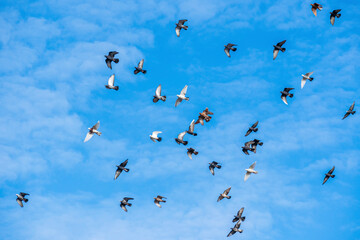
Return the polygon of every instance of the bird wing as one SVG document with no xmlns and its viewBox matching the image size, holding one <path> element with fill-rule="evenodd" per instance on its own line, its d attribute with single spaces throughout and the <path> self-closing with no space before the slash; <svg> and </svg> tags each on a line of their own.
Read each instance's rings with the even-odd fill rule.
<svg viewBox="0 0 360 240">
<path fill-rule="evenodd" d="M 225 195 L 228 195 L 231 189 L 231 187 L 230 187 L 223 192 Z"/>
<path fill-rule="evenodd" d="M 181 19 L 183 20 L 179 20 L 179 23 L 183 25 L 186 21 L 189 21 L 185 19 Z"/>
<path fill-rule="evenodd" d="M 284 95 L 282 95 L 281 98 L 283 102 L 287 105 L 288 105 L 286 96 Z"/>
<path fill-rule="evenodd" d="M 110 53 L 109 51 L 109 56 L 113 57 L 117 54 L 119 53 L 116 51 L 111 51 Z"/>
<path fill-rule="evenodd" d="M 303 88 L 306 83 L 306 78 L 303 77 L 301 81 L 301 90 Z"/>
<path fill-rule="evenodd" d="M 121 167 L 125 167 L 128 163 L 128 159 L 125 160 L 125 161 L 120 164 Z"/>
<path fill-rule="evenodd" d="M 18 198 L 16 200 L 18 204 L 22 207 L 23 207 L 23 205 L 22 201 Z"/>
<path fill-rule="evenodd" d="M 209 169 L 213 176 L 215 174 L 214 169 L 215 168 L 211 165 L 210 164 Z"/>
<path fill-rule="evenodd" d="M 351 106 L 350 106 L 349 110 L 352 111 L 353 111 L 355 104 L 355 100 Z"/>
<path fill-rule="evenodd" d="M 122 198 L 127 201 L 129 200 L 133 200 L 135 198 L 127 197 Z"/>
<path fill-rule="evenodd" d="M 332 11 L 337 14 L 338 13 L 342 10 L 341 9 L 337 9 L 337 10 Z"/>
<path fill-rule="evenodd" d="M 253 128 L 257 127 L 259 121 L 258 121 L 252 125 L 252 129 Z"/>
<path fill-rule="evenodd" d="M 248 136 L 252 131 L 250 128 L 246 133 L 245 136 Z"/>
<path fill-rule="evenodd" d="M 162 206 L 158 203 L 160 202 L 155 199 L 154 201 L 155 205 L 159 207 L 160 209 L 161 207 Z"/>
<path fill-rule="evenodd" d="M 195 124 L 195 120 L 192 120 L 191 124 L 189 126 L 189 132 L 193 133 L 194 131 Z"/>
<path fill-rule="evenodd" d="M 187 154 L 192 161 L 192 153 L 188 151 Z"/>
<path fill-rule="evenodd" d="M 331 15 L 330 17 L 330 21 L 333 26 L 335 21 L 335 16 Z"/>
<path fill-rule="evenodd" d="M 294 89 L 295 88 L 284 88 L 284 91 L 288 92 Z"/>
<path fill-rule="evenodd" d="M 244 207 L 243 207 L 238 211 L 237 216 L 240 217 L 241 217 L 243 213 L 244 209 Z"/>
<path fill-rule="evenodd" d="M 107 59 L 105 59 L 106 65 L 107 63 L 108 68 L 112 69 L 111 62 L 111 60 Z"/>
<path fill-rule="evenodd" d="M 110 86 L 114 86 L 114 80 L 115 74 L 112 74 L 108 80 L 108 85 Z"/>
<path fill-rule="evenodd" d="M 98 129 L 100 125 L 100 121 L 98 121 L 93 127 L 94 130 L 98 130 Z"/>
<path fill-rule="evenodd" d="M 221 195 L 220 195 L 217 200 L 217 202 L 221 201 L 224 197 Z"/>
<path fill-rule="evenodd" d="M 186 84 L 185 86 L 182 90 L 180 94 L 181 95 L 185 96 L 187 91 L 188 86 Z"/>
<path fill-rule="evenodd" d="M 322 184 L 325 184 L 329 178 L 330 177 L 326 176 L 325 177 Z"/>
<path fill-rule="evenodd" d="M 248 177 L 249 178 L 251 174 L 250 172 L 246 172 L 244 179 L 244 182 L 247 181 Z"/>
<path fill-rule="evenodd" d="M 20 195 L 24 197 L 27 195 L 31 195 L 27 193 L 20 192 Z"/>
<path fill-rule="evenodd" d="M 315 7 L 313 5 L 312 7 L 312 11 L 315 16 L 317 16 L 317 11 Z"/>
<path fill-rule="evenodd" d="M 342 119 L 342 120 L 346 118 L 351 114 L 347 112 Z"/>
<path fill-rule="evenodd" d="M 182 132 L 178 135 L 178 139 L 183 140 L 184 137 L 186 133 L 186 131 L 183 132 Z"/>
<path fill-rule="evenodd" d="M 122 209 L 126 212 L 127 212 L 126 206 L 125 205 L 121 203 L 120 205 Z"/>
<path fill-rule="evenodd" d="M 312 72 L 308 72 L 310 73 L 306 73 L 305 76 L 309 77 L 310 76 L 314 73 Z"/>
<path fill-rule="evenodd" d="M 157 137 L 158 134 L 163 133 L 160 131 L 154 131 L 152 134 L 153 137 Z"/>
<path fill-rule="evenodd" d="M 256 161 L 248 168 L 250 169 L 254 169 L 256 165 Z"/>
<path fill-rule="evenodd" d="M 179 97 L 176 101 L 175 106 L 176 108 L 182 101 L 182 99 L 180 98 Z"/>
<path fill-rule="evenodd" d="M 274 49 L 273 52 L 273 60 L 275 60 L 278 54 L 279 50 L 278 49 Z"/>
<path fill-rule="evenodd" d="M 277 43 L 277 46 L 281 47 L 286 41 L 287 40 L 283 40 L 282 42 Z"/>
<path fill-rule="evenodd" d="M 160 97 L 161 95 L 161 83 L 157 88 L 155 94 L 155 95 Z"/>
<path fill-rule="evenodd" d="M 114 181 L 115 180 L 118 178 L 122 171 L 121 169 L 117 169 L 115 173 Z"/>
<path fill-rule="evenodd" d="M 86 142 L 90 140 L 93 136 L 93 133 L 88 132 L 84 140 L 84 142 Z"/>
<path fill-rule="evenodd" d="M 231 57 L 229 51 L 229 50 L 226 46 L 224 50 L 224 51 L 228 57 Z"/>
<path fill-rule="evenodd" d="M 181 28 L 177 27 L 175 28 L 176 34 L 179 38 L 180 36 L 180 32 Z"/>
<path fill-rule="evenodd" d="M 334 172 L 335 168 L 335 166 L 333 166 L 333 167 L 331 170 L 330 169 L 328 173 L 331 174 Z"/>
<path fill-rule="evenodd" d="M 138 68 L 142 69 L 143 68 L 144 60 L 143 58 L 139 63 L 138 66 Z"/>
<path fill-rule="evenodd" d="M 231 230 L 227 236 L 228 237 L 233 236 L 231 235 L 235 234 L 235 232 L 232 228 Z"/>
</svg>

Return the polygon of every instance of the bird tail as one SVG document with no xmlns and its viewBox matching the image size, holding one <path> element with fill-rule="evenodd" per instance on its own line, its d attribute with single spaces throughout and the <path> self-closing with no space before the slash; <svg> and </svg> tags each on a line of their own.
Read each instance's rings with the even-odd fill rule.
<svg viewBox="0 0 360 240">
<path fill-rule="evenodd" d="M 258 128 L 256 128 L 252 131 L 257 132 L 258 130 Z"/>
<path fill-rule="evenodd" d="M 227 196 L 227 199 L 231 199 L 231 196 Z"/>
<path fill-rule="evenodd" d="M 146 74 L 147 70 L 142 70 L 142 73 L 145 74 Z"/>
<path fill-rule="evenodd" d="M 309 80 L 312 81 L 313 81 L 314 78 L 312 77 L 311 76 Z"/>
<path fill-rule="evenodd" d="M 127 168 L 122 169 L 126 172 L 129 172 L 129 169 Z"/>
<path fill-rule="evenodd" d="M 338 19 L 339 18 L 341 17 L 341 14 L 338 14 L 336 15 Z"/>
<path fill-rule="evenodd" d="M 119 59 L 115 58 L 114 61 L 116 63 L 120 62 L 119 61 Z"/>
<path fill-rule="evenodd" d="M 235 52 L 237 49 L 238 48 L 233 48 L 231 49 Z"/>
<path fill-rule="evenodd" d="M 293 96 L 293 94 L 290 94 L 289 97 L 292 98 Z"/>
<path fill-rule="evenodd" d="M 263 142 L 260 142 L 259 145 L 262 146 L 263 144 Z"/>
<path fill-rule="evenodd" d="M 99 136 L 101 136 L 102 133 L 101 132 L 97 132 L 95 133 Z"/>
<path fill-rule="evenodd" d="M 117 85 L 116 87 L 115 85 L 114 90 L 118 91 L 119 87 Z"/>
<path fill-rule="evenodd" d="M 184 30 L 188 30 L 188 26 L 184 26 L 183 28 Z"/>
<path fill-rule="evenodd" d="M 136 68 L 134 71 L 134 74 L 138 74 L 139 72 Z"/>
<path fill-rule="evenodd" d="M 198 155 L 198 152 L 196 151 L 193 152 L 195 153 L 193 154 Z"/>
<path fill-rule="evenodd" d="M 222 169 L 221 168 L 220 164 L 219 166 L 217 166 L 218 169 Z"/>
<path fill-rule="evenodd" d="M 128 206 L 131 207 L 133 205 L 130 203 L 128 203 Z"/>
<path fill-rule="evenodd" d="M 286 48 L 282 48 L 281 51 L 284 52 L 286 51 Z"/>
<path fill-rule="evenodd" d="M 158 137 L 157 141 L 160 142 L 162 141 L 162 138 L 160 137 Z"/>
<path fill-rule="evenodd" d="M 334 178 L 335 176 L 336 175 L 331 175 L 331 178 Z"/>
<path fill-rule="evenodd" d="M 197 136 L 197 133 L 193 133 L 193 136 Z"/>
<path fill-rule="evenodd" d="M 26 198 L 24 198 L 24 202 L 28 202 L 28 199 Z"/>
<path fill-rule="evenodd" d="M 189 97 L 188 97 L 184 99 L 187 101 L 189 101 Z"/>
<path fill-rule="evenodd" d="M 161 100 L 165 102 L 166 100 L 166 96 L 163 96 L 163 98 Z"/>
<path fill-rule="evenodd" d="M 184 141 L 183 144 L 186 146 L 188 143 L 188 141 Z"/>
<path fill-rule="evenodd" d="M 357 111 L 354 111 L 350 114 L 354 115 L 356 112 Z"/>
<path fill-rule="evenodd" d="M 245 221 L 245 217 L 246 219 L 245 215 L 244 217 L 241 217 L 241 221 Z"/>
</svg>

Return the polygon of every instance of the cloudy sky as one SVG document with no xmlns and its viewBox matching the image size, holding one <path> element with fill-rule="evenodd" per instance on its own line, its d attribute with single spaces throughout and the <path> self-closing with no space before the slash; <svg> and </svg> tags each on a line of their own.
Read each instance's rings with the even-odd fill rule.
<svg viewBox="0 0 360 240">
<path fill-rule="evenodd" d="M 323 9 L 316 18 L 311 11 L 310 1 L 265 0 L 251 1 L 190 0 L 174 1 L 101 0 L 23 1 L 2 0 L 0 10 L 0 123 L 2 127 L 0 138 L 0 239 L 61 240 L 155 239 L 160 240 L 224 239 L 233 225 L 232 218 L 241 207 L 245 207 L 246 220 L 242 225 L 243 233 L 232 238 L 257 239 L 360 239 L 360 120 L 359 113 L 342 120 L 344 114 L 353 101 L 360 104 L 360 5 L 357 0 L 323 1 Z M 206 106 L 214 113 L 213 119 L 204 126 L 196 125 L 197 137 L 186 135 L 189 145 L 200 153 L 190 161 L 186 154 L 186 147 L 177 145 L 174 140 Z M 241 150 L 242 145 L 255 137 L 265 142 L 255 155 L 246 156 Z M 102 135 L 83 143 L 88 128 L 99 120 Z M 119 62 L 111 70 L 106 67 L 104 55 L 113 50 L 118 51 Z M 295 87 L 294 96 L 287 107 L 280 99 L 280 91 L 285 87 Z M 113 180 L 116 165 L 128 158 L 130 171 Z M 175 33 L 175 21 L 188 18 L 189 29 L 178 38 Z M 187 83 L 190 100 L 174 107 L 176 96 Z M 286 51 L 272 61 L 273 45 L 286 39 Z M 17 205 L 15 194 L 21 191 L 30 193 L 29 201 L 22 209 Z M 167 101 L 154 104 L 152 98 L 159 83 L 163 88 L 162 93 L 167 96 Z M 136 198 L 126 214 L 118 203 L 124 196 Z M 244 184 L 245 169 L 255 161 L 258 172 Z M 225 55 L 223 46 L 230 42 L 237 44 L 239 49 L 229 58 Z M 103 87 L 112 73 L 120 89 L 116 92 Z M 133 75 L 134 67 L 143 57 L 147 74 Z M 153 204 L 153 197 L 159 194 L 169 198 L 160 210 Z M 314 80 L 300 89 L 301 75 L 312 71 Z M 152 131 L 162 131 L 163 142 L 155 144 L 148 138 Z M 210 161 L 222 162 L 222 169 L 211 175 L 207 167 Z M 331 26 L 328 13 L 335 9 L 342 9 L 340 18 Z M 232 199 L 216 202 L 218 195 L 230 186 Z M 259 120 L 259 131 L 244 138 L 247 127 Z M 325 173 L 334 165 L 336 177 L 321 185 Z"/>
</svg>

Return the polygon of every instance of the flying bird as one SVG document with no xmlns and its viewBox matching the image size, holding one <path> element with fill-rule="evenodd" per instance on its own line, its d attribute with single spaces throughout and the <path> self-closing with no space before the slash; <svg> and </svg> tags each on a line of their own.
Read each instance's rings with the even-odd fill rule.
<svg viewBox="0 0 360 240">
<path fill-rule="evenodd" d="M 153 97 L 153 102 L 155 103 L 159 101 L 160 100 L 162 100 L 164 103 L 166 100 L 166 96 L 161 96 L 161 83 L 157 88 L 155 94 L 154 99 Z"/>
<path fill-rule="evenodd" d="M 336 17 L 339 18 L 341 17 L 341 14 L 339 12 L 342 10 L 340 9 L 336 10 L 332 10 L 334 11 L 330 12 L 330 21 L 333 26 L 335 22 L 335 20 Z"/>
<path fill-rule="evenodd" d="M 118 63 L 119 61 L 119 59 L 115 58 L 115 55 L 119 53 L 116 51 L 111 51 L 107 54 L 109 55 L 105 55 L 105 59 L 106 57 L 105 61 L 108 67 L 108 68 L 112 69 L 111 61 L 112 62 Z"/>
<path fill-rule="evenodd" d="M 244 182 L 247 181 L 248 178 L 250 177 L 251 173 L 257 174 L 258 172 L 254 170 L 256 164 L 256 160 L 248 169 L 244 169 L 246 170 L 245 178 L 244 176 Z"/>
<path fill-rule="evenodd" d="M 219 165 L 219 163 L 215 161 L 214 161 L 210 163 L 209 164 L 209 169 L 213 176 L 214 174 L 215 176 L 215 172 L 214 169 L 216 168 L 221 169 L 221 165 Z"/>
<path fill-rule="evenodd" d="M 224 198 L 230 199 L 232 197 L 227 195 L 229 194 L 229 193 L 231 189 L 231 187 L 230 187 L 227 189 L 221 194 L 220 195 L 217 200 L 218 203 L 220 201 Z"/>
<path fill-rule="evenodd" d="M 329 172 L 325 174 L 325 177 L 322 184 L 325 184 L 331 176 L 332 179 L 333 178 L 336 176 L 331 174 L 334 172 L 335 168 L 335 167 L 334 165 L 332 169 L 328 171 Z"/>
<path fill-rule="evenodd" d="M 255 139 L 246 143 L 249 144 L 250 144 L 251 148 L 252 148 L 254 153 L 256 153 L 256 150 L 258 145 L 262 146 L 263 144 L 263 142 L 259 141 L 261 140 Z"/>
<path fill-rule="evenodd" d="M 118 86 L 114 86 L 115 74 L 113 74 L 113 76 L 112 74 L 108 80 L 108 84 L 104 86 L 108 89 L 113 89 L 117 91 L 118 91 L 119 87 Z"/>
<path fill-rule="evenodd" d="M 313 7 L 311 9 L 314 15 L 317 16 L 317 10 L 321 11 L 322 9 L 322 5 L 321 5 L 317 3 L 312 3 L 314 4 L 309 4 Z"/>
<path fill-rule="evenodd" d="M 187 155 L 188 155 L 191 160 L 192 158 L 192 154 L 198 155 L 198 153 L 195 149 L 191 148 L 187 148 L 188 152 L 187 150 Z"/>
<path fill-rule="evenodd" d="M 185 135 L 187 132 L 188 131 L 183 131 L 185 132 L 181 132 L 175 140 L 179 145 L 182 144 L 186 146 L 188 143 L 188 141 L 184 141 L 183 139 Z"/>
<path fill-rule="evenodd" d="M 201 123 L 201 125 L 204 125 L 204 119 L 207 123 L 208 122 L 210 121 L 212 117 L 208 115 L 213 115 L 213 113 L 209 111 L 208 107 L 207 106 L 205 110 L 202 111 L 204 112 L 199 113 L 199 115 L 198 120 L 194 123 L 196 124 Z"/>
<path fill-rule="evenodd" d="M 151 134 L 153 135 L 150 135 L 150 139 L 154 142 L 157 142 L 155 141 L 161 142 L 162 138 L 157 136 L 159 135 L 157 134 L 163 133 L 160 131 L 155 131 Z"/>
<path fill-rule="evenodd" d="M 115 180 L 116 180 L 122 172 L 122 171 L 129 172 L 130 169 L 126 168 L 125 168 L 128 163 L 128 159 L 127 159 L 119 165 L 116 165 L 117 169 L 115 173 L 114 181 Z"/>
<path fill-rule="evenodd" d="M 189 27 L 184 25 L 184 23 L 187 21 L 189 21 L 185 19 L 183 20 L 179 20 L 177 24 L 176 22 L 176 29 L 175 27 L 176 33 L 176 34 L 179 38 L 180 36 L 180 30 L 182 29 L 187 30 L 188 28 Z"/>
<path fill-rule="evenodd" d="M 251 146 L 251 141 L 247 142 L 246 142 L 242 148 L 242 151 L 247 155 L 249 155 L 249 152 L 247 151 L 251 151 L 254 152 L 255 150 L 255 148 Z"/>
<path fill-rule="evenodd" d="M 256 128 L 258 124 L 258 121 L 252 125 L 248 130 L 245 135 L 246 136 L 247 136 L 252 132 L 257 132 L 258 130 L 258 128 Z"/>
<path fill-rule="evenodd" d="M 162 199 L 166 199 L 167 198 L 159 195 L 155 198 L 154 197 L 154 201 L 155 205 L 159 207 L 159 208 L 163 207 L 160 205 L 160 201 L 161 202 L 165 203 L 166 201 Z"/>
<path fill-rule="evenodd" d="M 279 92 L 282 94 L 281 97 L 282 101 L 287 105 L 288 105 L 287 100 L 286 96 L 287 97 L 288 95 L 291 99 L 293 96 L 294 95 L 288 92 L 292 90 L 295 88 L 284 88 L 284 90 Z"/>
<path fill-rule="evenodd" d="M 238 49 L 233 47 L 238 45 L 229 43 L 228 44 L 224 46 L 225 48 L 224 50 L 227 56 L 230 57 L 231 57 L 230 52 L 230 50 L 234 51 L 234 52 Z"/>
<path fill-rule="evenodd" d="M 355 110 L 354 112 L 355 100 L 352 105 L 350 107 L 348 111 L 347 111 L 342 119 L 343 119 L 347 118 L 350 114 L 354 115 L 356 112 Z"/>
<path fill-rule="evenodd" d="M 306 73 L 305 75 L 302 75 L 303 79 L 302 77 L 301 84 L 301 89 L 303 89 L 304 85 L 305 85 L 307 80 L 312 81 L 313 81 L 314 78 L 313 77 L 309 77 L 314 73 L 312 72 L 308 72 L 310 73 Z"/>
<path fill-rule="evenodd" d="M 186 84 L 185 86 L 182 90 L 179 96 L 178 94 L 177 97 L 178 97 L 175 104 L 175 107 L 177 107 L 182 101 L 183 100 L 189 101 L 189 98 L 185 96 L 187 91 L 188 86 Z"/>
<path fill-rule="evenodd" d="M 243 216 L 242 216 L 244 209 L 244 207 L 242 207 L 237 213 L 237 214 L 232 221 L 232 222 L 236 222 L 240 221 L 241 222 L 245 221 L 245 218 L 247 217 Z"/>
<path fill-rule="evenodd" d="M 23 200 L 26 204 L 28 201 L 28 199 L 24 197 L 31 194 L 21 192 L 18 194 L 16 194 L 17 198 L 16 200 L 17 202 L 20 206 L 21 207 L 23 207 Z"/>
<path fill-rule="evenodd" d="M 135 198 L 125 197 L 124 196 L 123 200 L 120 201 L 120 207 L 126 212 L 128 211 L 126 207 L 127 206 L 131 207 L 132 205 L 132 204 L 127 202 L 130 200 L 132 200 Z"/>
<path fill-rule="evenodd" d="M 189 128 L 187 132 L 187 133 L 194 136 L 197 136 L 197 133 L 194 133 L 195 121 L 196 120 L 192 120 L 191 125 L 190 123 Z"/>
<path fill-rule="evenodd" d="M 279 52 L 280 51 L 285 52 L 286 48 L 282 48 L 282 45 L 287 41 L 285 40 L 281 42 L 280 42 L 275 45 L 272 46 L 274 46 L 273 55 L 273 60 L 275 60 Z"/>
<path fill-rule="evenodd" d="M 87 129 L 89 129 L 89 132 L 88 132 L 84 141 L 85 142 L 89 141 L 92 137 L 93 137 L 94 133 L 98 135 L 99 137 L 101 134 L 102 133 L 98 131 L 98 129 L 100 125 L 100 121 L 99 121 L 92 127 Z"/>
<path fill-rule="evenodd" d="M 239 222 L 241 221 L 237 222 L 233 228 L 231 228 L 231 230 L 227 236 L 227 237 L 231 236 L 237 232 L 242 233 L 243 231 L 244 230 L 240 229 L 241 222 Z"/>
<path fill-rule="evenodd" d="M 134 72 L 135 75 L 139 73 L 139 72 L 143 72 L 141 73 L 146 74 L 147 71 L 145 70 L 143 70 L 144 59 L 142 59 L 138 64 L 137 68 L 136 66 Z"/>
</svg>

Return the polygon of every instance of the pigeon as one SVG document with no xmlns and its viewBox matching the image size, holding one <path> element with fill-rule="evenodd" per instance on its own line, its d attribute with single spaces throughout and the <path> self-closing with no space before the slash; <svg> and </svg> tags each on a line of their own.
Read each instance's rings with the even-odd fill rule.
<svg viewBox="0 0 360 240">
<path fill-rule="evenodd" d="M 100 121 L 98 121 L 93 127 L 89 128 L 88 127 L 89 131 L 87 134 L 85 140 L 84 138 L 84 142 L 86 142 L 90 140 L 93 136 L 94 133 L 98 135 L 99 137 L 101 134 L 102 133 L 98 131 L 98 129 L 100 125 Z"/>
<path fill-rule="evenodd" d="M 166 100 L 166 96 L 161 96 L 161 83 L 157 88 L 155 94 L 154 99 L 153 97 L 153 102 L 155 103 L 159 101 L 157 100 L 162 100 L 164 103 Z"/>
<path fill-rule="evenodd" d="M 352 105 L 351 105 L 349 109 L 346 113 L 342 119 L 343 119 L 347 118 L 350 114 L 354 115 L 356 112 L 357 111 L 353 111 L 355 104 L 355 100 Z"/>
<path fill-rule="evenodd" d="M 117 54 L 119 53 L 116 51 L 110 51 L 108 55 L 105 55 L 105 59 L 106 57 L 105 61 L 107 65 L 111 70 L 112 68 L 111 61 L 112 63 L 112 61 L 116 63 L 120 62 L 119 61 L 119 59 L 113 57 Z"/>
<path fill-rule="evenodd" d="M 138 64 L 137 68 L 136 66 L 134 72 L 135 75 L 139 73 L 139 72 L 143 72 L 141 73 L 146 74 L 147 71 L 145 70 L 143 70 L 144 59 L 142 59 Z"/>
<path fill-rule="evenodd" d="M 263 142 L 259 141 L 261 140 L 255 139 L 254 140 L 247 142 L 247 143 L 251 145 L 251 149 L 252 148 L 254 153 L 256 153 L 256 150 L 258 145 L 262 146 L 263 144 Z"/>
<path fill-rule="evenodd" d="M 113 74 L 113 76 L 112 74 L 108 80 L 108 85 L 106 85 L 104 86 L 108 89 L 113 89 L 117 91 L 118 91 L 119 87 L 118 86 L 114 86 L 115 74 Z"/>
<path fill-rule="evenodd" d="M 114 181 L 115 180 L 118 178 L 122 171 L 129 172 L 130 169 L 126 168 L 125 168 L 128 162 L 128 159 L 127 159 L 119 165 L 116 165 L 117 169 L 115 173 Z"/>
<path fill-rule="evenodd" d="M 333 26 L 335 22 L 335 17 L 340 18 L 341 16 L 341 14 L 339 12 L 342 10 L 340 9 L 336 10 L 332 10 L 334 11 L 330 12 L 330 21 Z"/>
<path fill-rule="evenodd" d="M 126 207 L 127 206 L 131 207 L 132 205 L 132 204 L 127 202 L 130 200 L 132 200 L 135 198 L 125 197 L 124 196 L 123 200 L 120 201 L 120 207 L 126 212 L 128 211 Z"/>
<path fill-rule="evenodd" d="M 251 173 L 257 174 L 258 172 L 254 170 L 255 164 L 256 166 L 256 160 L 248 169 L 244 169 L 246 170 L 245 178 L 244 176 L 244 182 L 247 181 L 248 178 L 250 177 Z"/>
<path fill-rule="evenodd" d="M 305 85 L 307 80 L 312 81 L 313 81 L 314 78 L 313 77 L 309 77 L 314 73 L 312 72 L 308 72 L 310 73 L 306 73 L 305 75 L 302 75 L 303 79 L 302 77 L 301 84 L 301 89 L 303 89 L 304 85 Z"/>
<path fill-rule="evenodd" d="M 317 3 L 312 3 L 314 4 L 309 4 L 313 7 L 311 9 L 314 15 L 317 16 L 317 10 L 321 11 L 322 9 L 322 5 L 321 5 Z"/>
<path fill-rule="evenodd" d="M 285 52 L 286 48 L 282 48 L 282 45 L 287 41 L 285 40 L 281 42 L 280 42 L 275 45 L 272 46 L 274 46 L 273 55 L 273 60 L 275 60 L 278 54 L 279 50 L 283 52 Z"/>
<path fill-rule="evenodd" d="M 325 177 L 322 184 L 324 185 L 328 180 L 330 177 L 333 178 L 336 176 L 331 174 L 334 172 L 335 168 L 335 167 L 334 165 L 332 169 L 328 171 L 329 172 L 325 174 Z"/>
<path fill-rule="evenodd" d="M 294 95 L 288 92 L 292 90 L 295 88 L 284 88 L 284 90 L 279 92 L 282 94 L 281 97 L 282 101 L 287 105 L 288 105 L 287 100 L 286 96 L 287 97 L 288 95 L 291 99 L 293 96 Z"/>
<path fill-rule="evenodd" d="M 154 202 L 156 206 L 159 206 L 157 207 L 161 208 L 160 202 L 164 202 L 165 204 L 166 201 L 162 199 L 164 198 L 165 199 L 167 198 L 159 195 L 155 198 L 154 197 Z"/>
<path fill-rule="evenodd" d="M 199 115 L 198 120 L 194 123 L 196 124 L 201 123 L 201 125 L 204 125 L 204 119 L 207 123 L 208 122 L 210 121 L 212 117 L 208 115 L 213 115 L 213 113 L 209 111 L 209 110 L 206 106 L 206 109 L 201 113 L 199 113 Z"/>
<path fill-rule="evenodd" d="M 248 130 L 245 135 L 246 136 L 247 136 L 252 132 L 257 132 L 258 130 L 258 128 L 256 128 L 258 124 L 258 121 L 252 125 Z"/>
<path fill-rule="evenodd" d="M 159 135 L 157 134 L 163 133 L 160 131 L 155 131 L 151 134 L 153 135 L 150 135 L 150 139 L 154 142 L 157 142 L 155 141 L 161 142 L 162 138 L 157 136 Z"/>
<path fill-rule="evenodd" d="M 237 222 L 233 228 L 231 228 L 231 230 L 227 236 L 227 237 L 231 236 L 237 232 L 242 233 L 243 231 L 244 230 L 240 229 L 241 222 L 239 222 L 241 221 Z"/>
<path fill-rule="evenodd" d="M 210 163 L 209 164 L 209 169 L 213 176 L 214 175 L 215 175 L 214 169 L 216 168 L 221 169 L 221 165 L 219 165 L 219 163 L 214 161 Z"/>
<path fill-rule="evenodd" d="M 220 195 L 217 200 L 218 203 L 220 201 L 224 198 L 230 199 L 232 197 L 227 195 L 229 194 L 229 193 L 231 189 L 231 187 L 230 187 L 227 189 L 221 194 Z"/>
<path fill-rule="evenodd" d="M 230 57 L 231 57 L 230 52 L 230 50 L 234 51 L 234 52 L 238 49 L 233 47 L 238 45 L 229 43 L 228 44 L 224 46 L 225 48 L 224 50 L 227 56 Z"/>
<path fill-rule="evenodd" d="M 16 194 L 17 198 L 16 200 L 17 202 L 20 206 L 21 207 L 23 207 L 23 200 L 26 204 L 28 201 L 28 199 L 24 197 L 27 195 L 31 195 L 27 193 L 20 192 L 19 194 Z"/>
<path fill-rule="evenodd" d="M 249 155 L 249 152 L 247 151 L 251 151 L 254 152 L 255 150 L 255 148 L 251 146 L 251 141 L 248 142 L 247 141 L 243 147 L 242 146 L 242 151 L 247 155 Z"/>
<path fill-rule="evenodd" d="M 183 100 L 189 101 L 189 98 L 185 96 L 187 91 L 188 86 L 186 84 L 185 86 L 182 90 L 179 96 L 178 94 L 177 97 L 178 97 L 175 104 L 175 107 L 177 107 L 182 101 Z"/>
<path fill-rule="evenodd" d="M 234 220 L 233 218 L 232 222 L 236 222 L 240 221 L 241 222 L 245 221 L 245 218 L 247 217 L 243 216 L 242 216 L 244 209 L 244 207 L 242 207 L 238 212 L 236 216 L 234 216 Z"/>
<path fill-rule="evenodd" d="M 180 30 L 182 29 L 187 30 L 188 28 L 189 27 L 184 25 L 184 23 L 187 21 L 189 21 L 185 19 L 183 20 L 179 20 L 177 24 L 176 22 L 176 29 L 175 27 L 176 33 L 176 34 L 179 38 L 180 36 Z"/>
<path fill-rule="evenodd" d="M 188 141 L 184 141 L 183 139 L 185 135 L 187 132 L 188 131 L 183 131 L 185 132 L 181 132 L 175 140 L 179 145 L 182 144 L 186 146 L 188 143 Z"/>
<path fill-rule="evenodd" d="M 196 120 L 192 120 L 191 124 L 189 126 L 189 131 L 188 129 L 187 133 L 194 136 L 197 136 L 197 133 L 194 133 L 195 121 Z"/>
<path fill-rule="evenodd" d="M 198 155 L 198 153 L 195 149 L 191 148 L 187 148 L 188 152 L 187 150 L 187 155 L 188 155 L 191 160 L 192 158 L 192 154 Z"/>
</svg>

